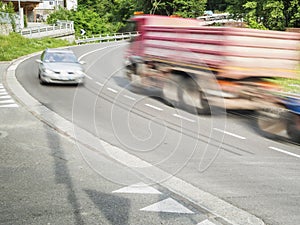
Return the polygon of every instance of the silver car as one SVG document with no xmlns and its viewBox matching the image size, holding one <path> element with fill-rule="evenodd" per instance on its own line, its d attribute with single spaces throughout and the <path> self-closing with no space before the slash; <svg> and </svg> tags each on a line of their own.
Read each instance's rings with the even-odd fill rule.
<svg viewBox="0 0 300 225">
<path fill-rule="evenodd" d="M 72 50 L 66 49 L 46 49 L 42 54 L 40 60 L 35 60 L 39 63 L 38 70 L 38 76 L 41 84 L 52 83 L 62 83 L 79 84 L 83 83 L 86 76 L 82 65 L 85 62 L 79 62 Z"/>
</svg>

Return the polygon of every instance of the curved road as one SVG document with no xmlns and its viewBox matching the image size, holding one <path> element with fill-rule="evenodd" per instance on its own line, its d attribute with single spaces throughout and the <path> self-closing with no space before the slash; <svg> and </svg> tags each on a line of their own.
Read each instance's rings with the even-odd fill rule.
<svg viewBox="0 0 300 225">
<path fill-rule="evenodd" d="M 300 156 L 299 145 L 284 141 L 280 142 L 266 139 L 254 131 L 252 113 L 247 113 L 243 116 L 220 113 L 212 117 L 200 116 L 165 105 L 159 98 L 160 94 L 157 90 L 150 90 L 142 92 L 133 88 L 123 76 L 122 71 L 122 55 L 127 43 L 119 42 L 80 46 L 73 49 L 76 55 L 86 62 L 86 71 L 88 75 L 85 85 L 77 87 L 73 86 L 53 85 L 41 86 L 37 78 L 37 65 L 34 58 L 27 60 L 18 66 L 16 73 L 19 81 L 26 90 L 41 103 L 66 119 L 73 122 L 92 134 L 165 171 L 193 185 L 259 217 L 267 224 L 278 225 L 291 225 L 298 224 L 300 220 L 300 166 Z M 111 179 L 118 179 L 112 175 Z"/>
</svg>

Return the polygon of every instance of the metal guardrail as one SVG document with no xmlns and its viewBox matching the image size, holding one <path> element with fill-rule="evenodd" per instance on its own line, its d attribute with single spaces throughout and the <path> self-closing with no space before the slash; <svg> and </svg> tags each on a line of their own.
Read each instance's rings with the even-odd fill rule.
<svg viewBox="0 0 300 225">
<path fill-rule="evenodd" d="M 41 26 L 29 28 L 22 29 L 20 32 L 21 35 L 30 38 L 34 38 L 47 37 L 45 36 L 51 37 L 55 37 L 60 36 L 73 34 L 75 33 L 74 26 L 74 22 L 72 21 L 59 21 L 58 23 L 51 26 Z"/>
<path fill-rule="evenodd" d="M 100 35 L 102 34 L 95 36 L 95 35 L 91 37 L 84 37 L 80 39 L 75 40 L 76 43 L 80 45 L 80 44 L 91 43 L 97 42 L 110 41 L 117 41 L 129 39 L 133 37 L 135 37 L 139 35 L 138 32 L 127 32 L 125 33 L 117 33 L 109 35 Z"/>
</svg>

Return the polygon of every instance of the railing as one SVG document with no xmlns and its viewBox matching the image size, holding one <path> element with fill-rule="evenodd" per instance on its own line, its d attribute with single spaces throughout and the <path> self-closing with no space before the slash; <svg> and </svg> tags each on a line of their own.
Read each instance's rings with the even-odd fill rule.
<svg viewBox="0 0 300 225">
<path fill-rule="evenodd" d="M 94 35 L 91 37 L 85 37 L 75 40 L 76 43 L 79 44 L 91 43 L 107 41 L 117 41 L 131 39 L 129 38 L 135 37 L 139 35 L 138 32 L 128 32 L 124 33 L 117 33 L 109 35 L 101 35 L 101 34 L 96 36 Z"/>
<path fill-rule="evenodd" d="M 30 38 L 34 38 L 47 37 L 45 36 L 52 37 L 56 37 L 60 36 L 73 34 L 75 33 L 74 28 L 74 22 L 72 21 L 58 21 L 57 24 L 52 25 L 50 26 L 48 25 L 35 27 L 22 29 L 20 32 L 21 35 Z"/>
</svg>

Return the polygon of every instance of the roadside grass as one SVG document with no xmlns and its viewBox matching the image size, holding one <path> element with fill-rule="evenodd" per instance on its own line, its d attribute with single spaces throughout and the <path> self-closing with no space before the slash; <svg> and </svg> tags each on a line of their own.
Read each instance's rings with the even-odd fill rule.
<svg viewBox="0 0 300 225">
<path fill-rule="evenodd" d="M 73 45 L 72 44 L 65 40 L 51 38 L 31 39 L 23 37 L 19 34 L 15 33 L 11 33 L 8 35 L 0 35 L 0 61 L 10 61 L 19 57 L 43 50 L 47 48 L 54 48 Z"/>
<path fill-rule="evenodd" d="M 300 95 L 300 79 L 291 79 L 281 78 L 277 78 L 271 81 L 273 82 L 280 85 L 283 89 L 284 92 L 286 92 Z"/>
</svg>

